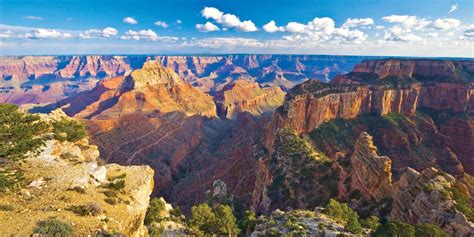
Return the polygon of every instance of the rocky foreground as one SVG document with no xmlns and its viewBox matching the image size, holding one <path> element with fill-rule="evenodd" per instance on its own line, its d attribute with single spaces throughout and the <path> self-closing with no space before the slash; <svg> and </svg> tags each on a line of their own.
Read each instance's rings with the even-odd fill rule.
<svg viewBox="0 0 474 237">
<path fill-rule="evenodd" d="M 98 163 L 99 153 L 97 146 L 89 144 L 88 138 L 76 142 L 60 141 L 50 138 L 39 155 L 32 155 L 14 168 L 19 169 L 24 175 L 25 186 L 18 190 L 7 191 L 0 196 L 0 202 L 2 206 L 0 213 L 0 229 L 1 235 L 29 236 L 39 221 L 53 218 L 58 219 L 72 226 L 74 230 L 74 235 L 82 236 L 104 234 L 120 233 L 129 236 L 144 236 L 148 232 L 143 223 L 153 187 L 153 170 L 146 166 L 122 166 L 115 164 L 102 165 Z M 71 119 L 58 110 L 49 115 L 42 116 L 44 120 L 51 121 L 62 119 Z"/>
</svg>

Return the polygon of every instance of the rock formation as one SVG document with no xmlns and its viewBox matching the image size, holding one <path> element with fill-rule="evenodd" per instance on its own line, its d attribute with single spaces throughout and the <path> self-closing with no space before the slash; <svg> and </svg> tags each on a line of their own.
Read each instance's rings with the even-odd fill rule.
<svg viewBox="0 0 474 237">
<path fill-rule="evenodd" d="M 129 236 L 144 236 L 147 232 L 143 224 L 151 193 L 153 189 L 153 170 L 146 166 L 122 166 L 115 164 L 110 164 L 103 166 L 97 163 L 99 152 L 96 145 L 90 145 L 87 138 L 74 143 L 66 141 L 48 140 L 42 152 L 38 155 L 32 155 L 19 165 L 27 185 L 18 191 L 12 190 L 0 195 L 0 204 L 9 206 L 12 211 L 0 211 L 0 228 L 3 235 L 31 235 L 37 221 L 55 218 L 74 226 L 74 235 L 83 236 L 105 233 L 119 233 Z M 124 183 L 116 197 L 117 203 L 108 202 L 107 192 L 109 183 L 120 181 Z M 52 121 L 60 119 L 69 119 L 59 110 L 49 115 L 43 116 L 43 120 Z M 93 208 L 93 213 L 82 213 L 81 209 Z"/>
<path fill-rule="evenodd" d="M 385 156 L 379 156 L 377 153 L 377 147 L 373 144 L 372 137 L 365 132 L 360 134 L 359 138 L 357 139 L 353 153 L 351 157 L 351 170 L 352 168 L 351 178 L 352 182 L 350 187 L 355 190 L 359 190 L 364 197 L 368 199 L 375 199 L 377 202 L 384 198 L 390 197 L 392 190 L 392 185 L 391 160 Z"/>
<path fill-rule="evenodd" d="M 238 80 L 231 84 L 227 85 L 220 91 L 216 92 L 214 98 L 217 108 L 217 113 L 224 118 L 234 118 L 238 112 L 248 112 L 256 116 L 266 113 L 272 113 L 276 108 L 282 104 L 285 93 L 278 87 L 272 87 L 260 88 L 258 83 L 242 80 Z"/>
<path fill-rule="evenodd" d="M 61 97 L 41 97 L 44 91 L 36 90 L 27 93 L 22 89 L 26 86 L 35 85 L 40 89 L 46 89 L 54 83 L 65 81 L 75 86 L 80 85 L 82 80 L 92 80 L 115 77 L 123 75 L 130 70 L 142 68 L 147 61 L 154 60 L 165 67 L 173 69 L 179 76 L 194 87 L 204 92 L 212 92 L 221 90 L 226 85 L 238 79 L 247 79 L 257 82 L 262 86 L 282 86 L 289 88 L 308 79 L 316 79 L 326 81 L 332 79 L 334 75 L 348 72 L 357 63 L 363 58 L 357 57 L 333 56 L 257 55 L 224 55 L 220 56 L 60 56 L 56 57 L 50 56 L 0 57 L 0 93 L 5 94 L 0 97 L 0 103 L 11 97 L 22 97 L 29 96 L 30 100 L 8 100 L 17 104 L 30 103 L 55 102 L 71 94 L 66 91 L 59 94 L 67 94 Z"/>
<path fill-rule="evenodd" d="M 403 221 L 409 223 L 431 223 L 439 226 L 451 236 L 468 236 L 474 232 L 474 223 L 470 222 L 465 215 L 455 208 L 456 203 L 453 199 L 452 195 L 452 191 L 455 187 L 456 180 L 448 174 L 439 171 L 433 168 L 426 169 L 421 172 L 408 168 L 397 183 L 394 186 L 395 188 L 393 196 L 393 208 L 390 215 L 391 218 Z"/>
</svg>

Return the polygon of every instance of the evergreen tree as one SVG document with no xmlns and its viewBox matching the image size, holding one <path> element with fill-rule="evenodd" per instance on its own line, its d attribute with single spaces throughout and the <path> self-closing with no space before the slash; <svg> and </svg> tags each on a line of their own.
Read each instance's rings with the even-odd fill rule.
<svg viewBox="0 0 474 237">
<path fill-rule="evenodd" d="M 216 220 L 215 224 L 215 228 L 218 232 L 216 234 L 220 235 L 237 236 L 239 232 L 239 230 L 236 223 L 236 219 L 234 215 L 233 214 L 232 209 L 227 205 L 223 205 L 221 204 L 216 207 L 215 212 Z"/>
</svg>

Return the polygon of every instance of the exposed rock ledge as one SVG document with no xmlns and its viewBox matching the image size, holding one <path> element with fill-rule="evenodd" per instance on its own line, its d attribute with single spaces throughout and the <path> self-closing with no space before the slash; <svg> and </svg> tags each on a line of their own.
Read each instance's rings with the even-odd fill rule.
<svg viewBox="0 0 474 237">
<path fill-rule="evenodd" d="M 5 212 L 0 210 L 0 229 L 3 235 L 27 236 L 31 234 L 37 221 L 55 217 L 74 226 L 74 236 L 81 236 L 93 235 L 97 233 L 121 233 L 127 236 L 141 236 L 146 235 L 147 231 L 143 224 L 144 219 L 153 187 L 153 176 L 154 172 L 149 166 L 122 166 L 115 164 L 110 164 L 102 166 L 97 163 L 99 153 L 97 146 L 89 144 L 88 140 L 84 139 L 75 143 L 52 140 L 48 140 L 44 149 L 39 155 L 27 158 L 20 166 L 24 173 L 27 186 L 18 191 L 10 191 L 0 196 L 0 203 L 11 206 L 14 210 Z M 117 196 L 118 203 L 113 205 L 105 201 L 107 197 L 104 192 L 108 190 L 105 186 L 120 175 L 124 181 L 124 187 L 117 191 Z M 99 214 L 82 216 L 73 212 L 70 208 L 91 204 L 99 206 L 101 210 Z M 66 115 L 57 111 L 43 119 L 53 119 Z"/>
</svg>

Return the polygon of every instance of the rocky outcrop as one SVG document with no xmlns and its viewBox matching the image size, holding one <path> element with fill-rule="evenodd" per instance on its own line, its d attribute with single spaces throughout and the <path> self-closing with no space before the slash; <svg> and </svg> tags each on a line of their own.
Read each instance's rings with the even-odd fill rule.
<svg viewBox="0 0 474 237">
<path fill-rule="evenodd" d="M 402 113 L 408 115 L 414 115 L 419 107 L 431 108 L 436 110 L 440 109 L 448 109 L 454 112 L 465 112 L 472 113 L 474 91 L 469 84 L 460 84 L 436 83 L 429 85 L 424 85 L 420 83 L 409 84 L 402 87 L 396 88 L 384 85 L 379 86 L 373 85 L 361 85 L 351 86 L 336 84 L 324 84 L 320 82 L 313 81 L 309 81 L 295 87 L 289 94 L 282 107 L 277 110 L 274 123 L 279 127 L 293 128 L 299 133 L 303 133 L 310 132 L 329 120 L 338 118 L 345 119 L 350 119 L 365 114 L 369 114 L 385 115 L 391 113 Z"/>
<path fill-rule="evenodd" d="M 129 236 L 145 236 L 147 231 L 143 224 L 151 193 L 153 189 L 153 170 L 147 166 L 122 166 L 115 164 L 101 165 L 97 163 L 99 152 L 97 146 L 89 144 L 87 138 L 76 142 L 62 142 L 55 140 L 48 140 L 42 152 L 38 155 L 32 155 L 19 165 L 27 185 L 18 191 L 12 190 L 0 195 L 0 204 L 9 206 L 13 211 L 0 211 L 0 228 L 3 235 L 31 235 L 34 227 L 39 220 L 45 220 L 49 218 L 55 218 L 74 226 L 74 235 L 83 236 L 105 233 L 119 233 Z M 115 198 L 116 202 L 107 201 L 108 184 L 120 181 L 124 184 L 117 192 Z M 50 115 L 42 117 L 47 121 L 54 121 L 58 119 L 69 119 L 60 111 L 56 111 Z M 88 207 L 94 208 L 93 213 L 84 213 L 79 210 Z"/>
<path fill-rule="evenodd" d="M 436 169 L 432 168 L 425 169 L 421 172 L 408 168 L 397 183 L 394 185 L 393 206 L 390 216 L 391 218 L 401 220 L 408 223 L 430 223 L 439 226 L 451 236 L 468 236 L 474 232 L 474 223 L 468 221 L 465 215 L 455 208 L 456 203 L 453 199 L 452 195 L 452 191 L 455 187 L 456 180 L 451 176 Z"/>
<path fill-rule="evenodd" d="M 443 135 L 444 134 L 450 138 L 450 146 L 453 150 L 458 156 L 458 158 L 463 165 L 465 171 L 473 176 L 474 174 L 474 120 L 472 117 L 467 119 L 457 118 L 452 118 L 441 124 L 440 131 Z"/>
<path fill-rule="evenodd" d="M 354 151 L 351 157 L 351 188 L 355 190 L 359 190 L 366 199 L 373 199 L 378 201 L 391 196 L 392 190 L 392 185 L 391 160 L 385 156 L 379 156 L 377 153 L 377 148 L 373 143 L 372 138 L 369 134 L 365 133 L 361 133 L 355 145 Z"/>
<path fill-rule="evenodd" d="M 220 117 L 227 118 L 234 118 L 238 112 L 248 112 L 256 116 L 265 113 L 272 113 L 276 108 L 282 104 L 285 93 L 278 87 L 272 87 L 260 88 L 259 83 L 243 80 L 238 80 L 231 84 L 225 86 L 221 91 L 217 92 L 213 98 L 217 107 L 217 112 Z"/>
</svg>

